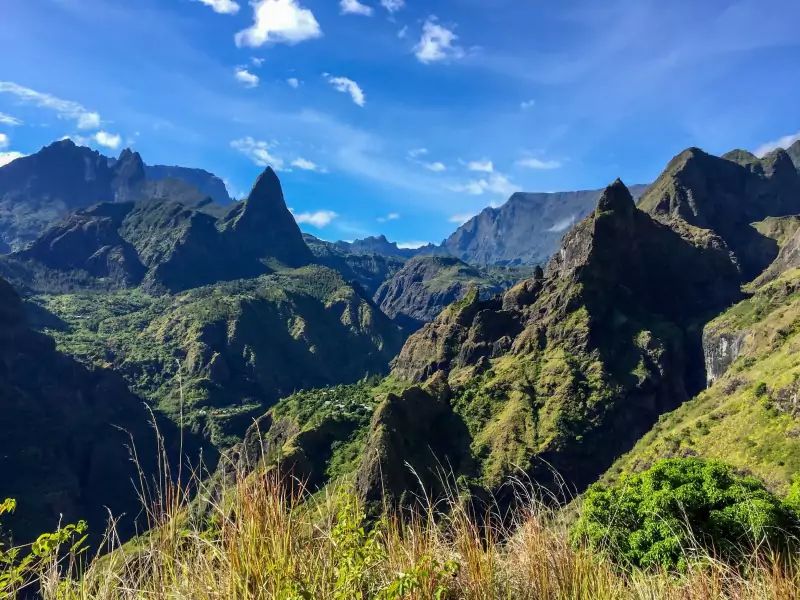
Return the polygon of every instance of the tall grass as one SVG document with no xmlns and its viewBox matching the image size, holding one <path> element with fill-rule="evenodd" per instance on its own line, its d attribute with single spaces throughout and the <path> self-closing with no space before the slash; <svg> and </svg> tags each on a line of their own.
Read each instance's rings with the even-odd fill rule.
<svg viewBox="0 0 800 600">
<path fill-rule="evenodd" d="M 780 561 L 755 555 L 749 565 L 735 569 L 708 557 L 694 562 L 687 573 L 680 576 L 659 572 L 622 572 L 601 555 L 572 546 L 562 515 L 532 495 L 514 518 L 503 518 L 495 508 L 479 514 L 454 493 L 439 503 L 422 500 L 415 510 L 391 511 L 377 521 L 367 521 L 364 506 L 346 482 L 312 495 L 299 483 L 272 470 L 244 476 L 242 472 L 225 494 L 210 502 L 203 518 L 193 518 L 189 491 L 214 497 L 196 473 L 184 484 L 173 483 L 163 471 L 159 493 L 142 493 L 151 531 L 107 554 L 89 560 L 66 551 L 38 563 L 33 574 L 45 600 L 190 599 L 194 600 L 305 599 L 550 599 L 554 600 L 641 599 L 787 599 L 800 597 L 800 572 L 794 559 Z M 106 536 L 110 545 L 116 544 L 113 521 Z"/>
</svg>

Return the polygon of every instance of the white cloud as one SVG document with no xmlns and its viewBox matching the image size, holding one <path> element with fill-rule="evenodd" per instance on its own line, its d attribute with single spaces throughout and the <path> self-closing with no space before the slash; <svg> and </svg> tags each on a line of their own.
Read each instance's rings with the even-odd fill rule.
<svg viewBox="0 0 800 600">
<path fill-rule="evenodd" d="M 545 231 L 555 233 L 559 233 L 564 231 L 571 227 L 575 223 L 576 219 L 576 215 L 571 215 L 571 216 L 558 221 Z"/>
<path fill-rule="evenodd" d="M 342 14 L 352 14 L 366 16 L 370 16 L 373 14 L 373 10 L 370 6 L 363 4 L 357 0 L 340 0 L 340 9 Z"/>
<path fill-rule="evenodd" d="M 325 172 L 325 170 L 315 163 L 307 159 L 300 157 L 298 157 L 291 162 L 291 166 L 303 170 L 317 172 Z"/>
<path fill-rule="evenodd" d="M 0 112 L 0 124 L 11 126 L 18 126 L 22 124 L 22 121 L 10 115 Z"/>
<path fill-rule="evenodd" d="M 387 215 L 382 217 L 378 217 L 377 220 L 378 222 L 383 223 L 400 219 L 400 214 L 395 212 L 392 212 L 387 214 Z"/>
<path fill-rule="evenodd" d="M 287 84 L 291 87 L 295 89 L 299 88 L 300 84 L 300 83 L 299 79 L 293 77 L 287 79 Z"/>
<path fill-rule="evenodd" d="M 239 11 L 240 7 L 238 3 L 232 0 L 194 0 L 200 2 L 207 6 L 211 7 L 216 13 L 223 14 L 235 14 Z"/>
<path fill-rule="evenodd" d="M 112 134 L 108 132 L 104 131 L 100 131 L 95 134 L 94 139 L 98 144 L 109 149 L 117 149 L 120 145 L 122 140 L 120 135 L 116 134 Z"/>
<path fill-rule="evenodd" d="M 482 179 L 470 181 L 463 184 L 452 185 L 448 188 L 452 191 L 474 195 L 494 194 L 498 195 L 509 196 L 520 189 L 508 179 L 508 177 L 500 173 L 493 173 Z"/>
<path fill-rule="evenodd" d="M 4 149 L 8 147 L 9 145 L 9 139 L 7 135 L 8 134 L 0 133 L 0 149 Z"/>
<path fill-rule="evenodd" d="M 446 166 L 441 162 L 435 161 L 437 162 L 424 163 L 425 168 L 433 172 L 440 173 L 446 171 Z"/>
<path fill-rule="evenodd" d="M 462 48 L 453 43 L 459 38 L 453 31 L 439 24 L 435 17 L 429 17 L 424 24 L 421 37 L 414 49 L 417 59 L 424 64 L 428 64 L 453 58 L 460 58 L 465 54 Z"/>
<path fill-rule="evenodd" d="M 520 103 L 520 108 L 523 110 L 528 110 L 534 107 L 536 103 L 537 102 L 533 99 L 529 99 L 531 100 L 527 100 Z"/>
<path fill-rule="evenodd" d="M 411 159 L 416 159 L 429 153 L 429 150 L 426 148 L 417 148 L 409 150 L 408 154 Z"/>
<path fill-rule="evenodd" d="M 79 129 L 95 129 L 99 127 L 101 122 L 100 116 L 97 112 L 89 111 L 79 103 L 59 98 L 50 94 L 39 92 L 12 82 L 0 81 L 0 93 L 10 93 L 22 101 L 33 104 L 42 108 L 46 108 L 55 112 L 59 118 L 74 120 Z"/>
<path fill-rule="evenodd" d="M 461 214 L 457 214 L 452 216 L 448 219 L 449 222 L 454 223 L 460 226 L 464 224 L 474 217 L 476 213 L 465 213 Z"/>
<path fill-rule="evenodd" d="M 407 37 L 408 31 L 408 26 L 403 26 L 397 33 L 397 37 L 400 39 L 404 39 Z"/>
<path fill-rule="evenodd" d="M 467 163 L 467 167 L 470 171 L 479 172 L 490 173 L 494 172 L 494 166 L 492 160 L 482 160 L 478 161 L 471 161 Z"/>
<path fill-rule="evenodd" d="M 293 213 L 296 221 L 299 224 L 309 224 L 317 228 L 323 228 L 330 224 L 335 219 L 339 216 L 336 212 L 329 210 L 318 210 L 318 211 L 298 213 Z"/>
<path fill-rule="evenodd" d="M 7 152 L 0 152 L 0 168 L 19 158 L 26 156 L 26 155 L 19 152 L 13 151 Z"/>
<path fill-rule="evenodd" d="M 381 0 L 381 6 L 391 13 L 397 12 L 403 8 L 405 4 L 405 0 Z"/>
<path fill-rule="evenodd" d="M 424 246 L 431 244 L 431 242 L 427 241 L 408 241 L 406 242 L 397 242 L 398 248 L 403 249 L 418 249 Z"/>
<path fill-rule="evenodd" d="M 261 67 L 265 61 L 265 59 L 264 58 L 256 57 L 251 57 L 251 64 L 256 67 Z"/>
<path fill-rule="evenodd" d="M 767 143 L 763 144 L 756 149 L 754 153 L 757 157 L 762 157 L 779 148 L 785 149 L 800 140 L 800 132 L 790 135 L 788 135 Z"/>
<path fill-rule="evenodd" d="M 251 4 L 254 10 L 254 23 L 248 28 L 239 32 L 235 36 L 235 41 L 237 46 L 259 47 L 267 43 L 279 43 L 296 44 L 306 40 L 321 37 L 322 31 L 312 11 L 301 6 L 297 0 L 253 0 Z"/>
<path fill-rule="evenodd" d="M 361 107 L 365 106 L 366 101 L 364 92 L 356 82 L 346 77 L 336 77 L 326 74 L 326 77 L 329 82 L 337 91 L 349 94 L 355 104 Z"/>
<path fill-rule="evenodd" d="M 258 76 L 252 73 L 245 68 L 241 67 L 237 67 L 235 71 L 235 78 L 246 87 L 250 88 L 254 88 L 258 86 L 260 80 Z"/>
<path fill-rule="evenodd" d="M 561 162 L 554 160 L 543 160 L 535 158 L 525 158 L 527 159 L 522 159 L 516 162 L 516 165 L 520 167 L 537 170 L 551 170 L 561 168 Z"/>
<path fill-rule="evenodd" d="M 271 152 L 273 144 L 263 141 L 256 140 L 248 135 L 247 137 L 235 140 L 230 143 L 231 147 L 246 156 L 256 165 L 262 167 L 272 166 L 276 170 L 282 169 L 284 165 L 283 159 L 272 154 Z"/>
</svg>

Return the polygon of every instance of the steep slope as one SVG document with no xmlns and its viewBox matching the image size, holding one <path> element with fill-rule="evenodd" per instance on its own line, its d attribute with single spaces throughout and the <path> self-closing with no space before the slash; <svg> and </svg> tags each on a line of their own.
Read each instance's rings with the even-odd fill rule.
<svg viewBox="0 0 800 600">
<path fill-rule="evenodd" d="M 182 390 L 186 425 L 221 448 L 238 440 L 253 420 L 281 397 L 299 389 L 355 381 L 371 374 L 383 374 L 404 340 L 399 329 L 366 298 L 350 286 L 335 272 L 318 265 L 295 270 L 285 270 L 256 278 L 196 288 L 174 296 L 154 296 L 136 289 L 104 294 L 88 292 L 34 298 L 41 308 L 39 325 L 56 338 L 60 349 L 85 363 L 112 367 L 127 379 L 132 388 L 177 422 L 180 416 Z"/>
<path fill-rule="evenodd" d="M 442 243 L 440 250 L 471 264 L 512 264 L 544 265 L 557 249 L 561 238 L 567 230 L 587 216 L 596 205 L 603 190 L 550 193 L 516 193 L 500 208 L 487 208 L 460 227 Z M 646 186 L 631 186 L 631 192 L 637 199 L 643 192 Z"/>
<path fill-rule="evenodd" d="M 393 364 L 392 374 L 364 406 L 374 406 L 371 422 L 336 442 L 322 444 L 327 449 L 346 442 L 363 448 L 360 459 L 351 463 L 360 493 L 368 499 L 378 499 L 382 490 L 397 499 L 418 488 L 417 477 L 435 491 L 442 464 L 464 478 L 473 494 L 482 489 L 496 491 L 519 468 L 546 485 L 554 468 L 579 490 L 590 483 L 652 426 L 658 416 L 680 405 L 703 385 L 700 322 L 739 297 L 740 274 L 724 243 L 711 239 L 695 245 L 637 209 L 625 186 L 618 181 L 603 193 L 595 210 L 563 239 L 562 247 L 546 268 L 497 297 L 482 301 L 475 291 L 451 306 L 408 340 Z M 274 437 L 272 456 L 300 456 L 303 472 L 324 481 L 325 467 L 309 457 L 331 455 L 306 441 L 316 439 L 316 422 L 297 414 L 279 426 L 306 433 L 288 438 Z"/>
<path fill-rule="evenodd" d="M 374 295 L 374 300 L 383 312 L 410 331 L 416 330 L 425 323 L 433 320 L 445 307 L 463 298 L 473 286 L 480 291 L 481 297 L 490 297 L 506 289 L 524 277 L 521 273 L 496 269 L 492 271 L 470 266 L 456 258 L 448 257 L 420 256 L 409 260 L 399 271 L 381 285 Z"/>
<path fill-rule="evenodd" d="M 247 199 L 233 206 L 226 214 L 218 218 L 196 205 L 156 196 L 133 202 L 102 204 L 74 214 L 48 230 L 27 249 L 0 260 L 0 272 L 18 284 L 39 291 L 60 292 L 64 286 L 106 288 L 142 285 L 149 290 L 157 292 L 176 292 L 217 282 L 258 276 L 286 266 L 295 267 L 310 263 L 313 259 L 292 216 L 286 207 L 279 182 L 272 169 L 267 169 L 258 180 Z M 170 185 L 164 192 L 176 189 Z"/>
<path fill-rule="evenodd" d="M 19 500 L 18 512 L 5 521 L 19 541 L 30 542 L 44 530 L 51 530 L 64 523 L 87 518 L 93 539 L 99 538 L 105 529 L 108 511 L 121 518 L 119 526 L 120 536 L 130 535 L 134 517 L 139 513 L 133 482 L 138 480 L 136 467 L 130 460 L 128 446 L 133 438 L 146 478 L 153 472 L 156 444 L 148 413 L 141 400 L 132 395 L 120 377 L 104 368 L 89 368 L 56 350 L 53 339 L 27 328 L 21 300 L 7 282 L 0 280 L 0 452 L 0 468 L 3 474 L 2 495 Z M 161 432 L 176 440 L 177 436 L 168 423 L 160 423 Z"/>
<path fill-rule="evenodd" d="M 785 150 L 777 150 L 760 160 L 745 151 L 734 151 L 721 158 L 709 155 L 696 148 L 690 148 L 674 158 L 663 173 L 642 198 L 639 207 L 658 220 L 669 225 L 689 239 L 710 232 L 720 237 L 732 251 L 747 280 L 754 278 L 778 255 L 777 243 L 761 234 L 752 224 L 766 218 L 800 214 L 800 175 Z"/>
<path fill-rule="evenodd" d="M 209 196 L 225 201 L 228 193 L 222 194 L 225 186 L 214 176 L 203 171 L 173 167 L 147 167 L 138 153 L 125 148 L 117 159 L 112 159 L 88 148 L 77 146 L 68 138 L 54 143 L 31 155 L 16 160 L 0 168 L 0 251 L 5 252 L 23 249 L 47 229 L 72 212 L 103 202 L 126 202 L 139 200 L 143 198 L 168 196 L 183 203 L 195 205 Z"/>
<path fill-rule="evenodd" d="M 787 152 L 792 160 L 796 168 L 800 171 L 800 139 L 787 149 Z"/>
<path fill-rule="evenodd" d="M 632 451 L 618 460 L 605 477 L 613 481 L 620 473 L 644 469 L 659 458 L 670 456 L 697 456 L 720 459 L 742 470 L 757 475 L 776 491 L 784 494 L 800 469 L 800 312 L 800 269 L 794 268 L 781 273 L 777 278 L 758 288 L 752 297 L 738 304 L 709 323 L 704 330 L 704 345 L 711 386 L 695 398 L 661 418 L 652 430 L 639 441 Z"/>
</svg>

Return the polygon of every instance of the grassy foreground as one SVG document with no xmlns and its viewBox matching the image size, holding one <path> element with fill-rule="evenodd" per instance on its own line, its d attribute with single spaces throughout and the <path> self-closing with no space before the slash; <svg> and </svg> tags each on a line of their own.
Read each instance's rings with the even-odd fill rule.
<svg viewBox="0 0 800 600">
<path fill-rule="evenodd" d="M 437 506 L 420 498 L 419 510 L 388 516 L 375 523 L 367 523 L 362 505 L 344 483 L 311 496 L 299 485 L 272 471 L 241 479 L 202 519 L 192 519 L 186 488 L 165 485 L 155 494 L 145 493 L 151 531 L 111 553 L 91 559 L 75 542 L 82 529 L 63 529 L 48 539 L 23 571 L 13 572 L 12 562 L 0 560 L 0 598 L 24 597 L 38 588 L 46 600 L 110 599 L 284 599 L 518 599 L 731 599 L 795 598 L 800 596 L 800 569 L 794 558 L 781 561 L 755 556 L 737 570 L 687 549 L 690 567 L 682 576 L 655 571 L 622 572 L 604 554 L 573 546 L 563 515 L 530 498 L 517 518 L 502 524 L 491 510 L 476 520 L 456 494 Z M 113 546 L 113 525 L 107 538 Z"/>
</svg>

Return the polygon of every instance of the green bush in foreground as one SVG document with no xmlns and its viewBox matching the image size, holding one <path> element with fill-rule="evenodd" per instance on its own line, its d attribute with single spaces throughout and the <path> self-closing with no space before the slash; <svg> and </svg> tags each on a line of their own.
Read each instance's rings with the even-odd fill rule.
<svg viewBox="0 0 800 600">
<path fill-rule="evenodd" d="M 685 571 L 687 565 L 687 553 L 695 551 L 733 562 L 748 556 L 756 546 L 777 550 L 784 548 L 798 530 L 798 515 L 791 507 L 767 490 L 758 479 L 738 475 L 724 463 L 693 458 L 662 460 L 646 471 L 623 478 L 618 484 L 610 487 L 595 485 L 586 492 L 580 517 L 573 528 L 572 537 L 575 542 L 588 544 L 592 549 L 607 551 L 619 562 L 627 566 Z"/>
</svg>

